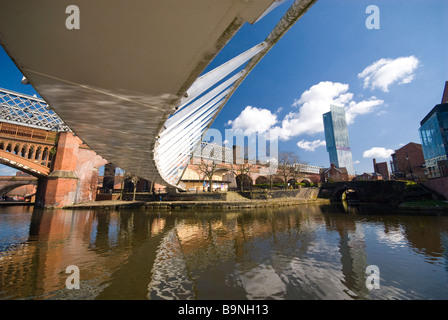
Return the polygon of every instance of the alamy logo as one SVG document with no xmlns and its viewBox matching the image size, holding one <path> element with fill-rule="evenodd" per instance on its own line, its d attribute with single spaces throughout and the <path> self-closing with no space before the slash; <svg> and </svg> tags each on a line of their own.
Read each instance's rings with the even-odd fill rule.
<svg viewBox="0 0 448 320">
<path fill-rule="evenodd" d="M 369 5 L 366 9 L 366 14 L 370 14 L 367 18 L 365 22 L 366 28 L 370 30 L 373 29 L 380 29 L 380 11 L 378 6 L 374 5 Z"/>
<path fill-rule="evenodd" d="M 66 18 L 65 25 L 68 30 L 79 29 L 80 29 L 80 11 L 78 6 L 74 5 L 70 5 L 66 7 L 65 13 L 70 15 Z"/>
<path fill-rule="evenodd" d="M 78 266 L 72 265 L 70 265 L 66 268 L 65 273 L 69 273 L 71 274 L 66 280 L 66 288 L 70 290 L 75 289 L 80 289 L 80 272 Z"/>
<path fill-rule="evenodd" d="M 366 279 L 366 285 L 367 289 L 371 290 L 374 289 L 380 289 L 380 272 L 378 266 L 374 265 L 369 265 L 366 269 L 366 274 L 368 275 Z"/>
</svg>

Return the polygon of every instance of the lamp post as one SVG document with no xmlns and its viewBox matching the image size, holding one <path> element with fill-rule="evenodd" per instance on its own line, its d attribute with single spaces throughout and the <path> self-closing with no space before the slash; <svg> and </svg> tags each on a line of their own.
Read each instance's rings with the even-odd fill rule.
<svg viewBox="0 0 448 320">
<path fill-rule="evenodd" d="M 406 154 L 406 159 L 408 163 L 409 171 L 411 175 L 411 180 L 414 181 L 413 172 L 412 168 L 410 164 L 410 160 L 409 159 L 407 151 Z"/>
</svg>

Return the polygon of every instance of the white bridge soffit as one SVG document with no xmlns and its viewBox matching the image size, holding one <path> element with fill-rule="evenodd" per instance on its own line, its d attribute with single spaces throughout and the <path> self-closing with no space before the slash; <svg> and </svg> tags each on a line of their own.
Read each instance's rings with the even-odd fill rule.
<svg viewBox="0 0 448 320">
<path fill-rule="evenodd" d="M 269 50 L 310 7 L 317 0 L 295 0 L 278 24 L 263 42 L 252 48 L 242 48 L 241 54 L 225 64 L 200 77 L 201 73 L 245 22 L 254 23 L 283 1 L 265 0 L 168 0 L 158 1 L 126 0 L 78 0 L 72 3 L 59 0 L 1 0 L 0 5 L 0 43 L 30 83 L 48 104 L 83 141 L 104 158 L 129 172 L 164 185 L 180 186 L 179 181 L 192 154 L 216 116 L 245 77 Z M 66 29 L 66 7 L 73 4 L 79 7 L 80 28 L 73 30 Z"/>
</svg>

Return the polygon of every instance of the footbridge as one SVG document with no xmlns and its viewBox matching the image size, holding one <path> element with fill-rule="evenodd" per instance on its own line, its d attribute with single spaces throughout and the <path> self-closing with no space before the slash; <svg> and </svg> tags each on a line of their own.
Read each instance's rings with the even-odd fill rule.
<svg viewBox="0 0 448 320">
<path fill-rule="evenodd" d="M 6 0 L 0 2 L 0 43 L 31 85 L 71 131 L 104 159 L 138 176 L 164 185 L 182 188 L 180 178 L 208 128 L 244 79 L 267 53 L 317 0 L 295 0 L 272 31 L 254 47 L 241 49 L 241 54 L 204 75 L 205 69 L 245 23 L 254 24 L 285 0 L 165 0 L 161 1 L 121 0 L 78 0 L 71 3 L 58 0 L 20 1 Z M 66 23 L 78 19 L 76 28 L 69 28 Z M 28 166 L 46 176 L 46 170 Z M 68 7 L 75 8 L 67 13 Z"/>
</svg>

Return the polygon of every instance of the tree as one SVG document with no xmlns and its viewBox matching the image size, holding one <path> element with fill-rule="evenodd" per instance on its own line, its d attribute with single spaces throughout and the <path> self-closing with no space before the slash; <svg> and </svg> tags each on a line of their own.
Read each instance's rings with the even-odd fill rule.
<svg viewBox="0 0 448 320">
<path fill-rule="evenodd" d="M 305 174 L 304 173 L 300 171 L 300 167 L 299 164 L 306 164 L 306 162 L 299 161 L 298 157 L 297 156 L 296 162 L 294 162 L 291 168 L 290 173 L 291 178 L 293 179 L 295 183 L 298 183 L 300 179 L 301 178 L 305 178 Z"/>
<path fill-rule="evenodd" d="M 279 173 L 282 177 L 284 181 L 286 187 L 288 182 L 288 178 L 291 177 L 294 170 L 294 164 L 299 162 L 299 158 L 294 152 L 290 151 L 283 151 L 279 153 L 278 160 L 278 167 Z"/>
<path fill-rule="evenodd" d="M 211 192 L 212 190 L 212 184 L 213 176 L 217 168 L 218 163 L 213 160 L 207 160 L 201 159 L 201 163 L 198 165 L 198 169 L 204 174 L 204 180 L 207 178 L 209 182 L 209 186 L 208 191 Z"/>
<path fill-rule="evenodd" d="M 140 179 L 138 176 L 132 173 L 126 173 L 125 169 L 124 171 L 123 169 L 123 178 L 122 178 L 120 194 L 119 200 L 123 200 L 123 192 L 125 180 L 129 179 L 133 184 L 133 197 L 132 201 L 135 201 L 137 184 Z"/>
<path fill-rule="evenodd" d="M 129 178 L 133 184 L 133 197 L 132 201 L 135 201 L 136 195 L 137 184 L 140 179 L 137 175 L 131 173 L 129 176 Z"/>
</svg>

